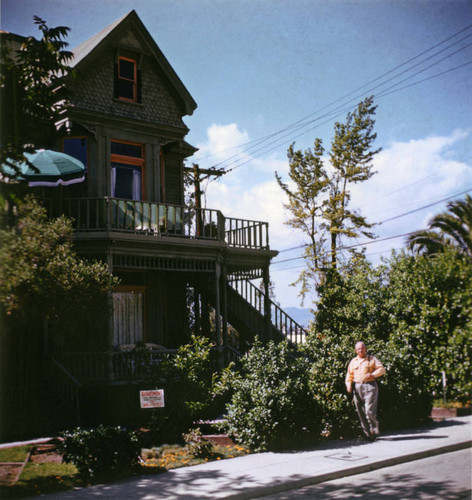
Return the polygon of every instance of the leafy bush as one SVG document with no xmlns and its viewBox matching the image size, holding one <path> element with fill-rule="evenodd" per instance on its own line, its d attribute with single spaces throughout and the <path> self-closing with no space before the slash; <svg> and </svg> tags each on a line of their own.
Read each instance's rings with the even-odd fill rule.
<svg viewBox="0 0 472 500">
<path fill-rule="evenodd" d="M 89 430 L 78 428 L 64 433 L 61 449 L 64 454 L 64 461 L 75 465 L 81 475 L 90 477 L 95 480 L 109 480 L 124 477 L 130 473 L 136 464 L 141 449 L 136 433 L 120 427 L 111 427 L 100 425 L 99 427 Z"/>
<path fill-rule="evenodd" d="M 192 336 L 189 343 L 180 347 L 177 353 L 168 357 L 162 363 L 150 367 L 151 373 L 148 382 L 151 386 L 164 388 L 166 396 L 166 406 L 153 411 L 151 424 L 153 432 L 151 438 L 156 442 L 169 442 L 169 440 L 181 440 L 182 434 L 192 427 L 194 421 L 203 418 L 214 417 L 220 409 L 215 406 L 213 386 L 218 377 L 213 371 L 215 364 L 212 358 L 212 345 L 210 340 L 204 337 Z"/>
<path fill-rule="evenodd" d="M 318 288 L 319 298 L 313 331 L 306 347 L 307 352 L 314 360 L 311 383 L 322 410 L 325 425 L 333 436 L 352 434 L 357 428 L 357 419 L 345 393 L 344 380 L 348 362 L 355 355 L 354 346 L 359 339 L 365 342 L 369 352 L 378 357 L 386 367 L 387 373 L 380 379 L 379 412 L 382 428 L 396 428 L 415 424 L 428 419 L 434 396 L 441 393 L 441 371 L 445 371 L 449 380 L 448 395 L 466 401 L 470 396 L 470 345 L 467 341 L 472 328 L 470 295 L 472 266 L 452 252 L 445 252 L 434 257 L 417 257 L 401 253 L 393 256 L 375 269 L 362 255 L 357 255 L 344 268 L 328 272 L 326 279 Z"/>
<path fill-rule="evenodd" d="M 212 443 L 203 437 L 200 427 L 189 431 L 189 433 L 183 435 L 184 440 L 187 444 L 186 445 L 187 450 L 190 454 L 196 458 L 207 458 L 211 456 L 214 451 L 214 447 Z"/>
<path fill-rule="evenodd" d="M 240 376 L 235 378 L 232 382 L 234 392 L 230 402 L 226 407 L 226 420 L 224 429 L 238 441 L 257 451 L 272 449 L 281 449 L 305 443 L 311 439 L 319 438 L 321 427 L 321 421 L 317 402 L 310 390 L 308 372 L 309 362 L 303 358 L 296 358 L 286 342 L 278 344 L 271 342 L 265 345 L 257 341 L 249 353 L 242 358 L 242 365 Z"/>
</svg>

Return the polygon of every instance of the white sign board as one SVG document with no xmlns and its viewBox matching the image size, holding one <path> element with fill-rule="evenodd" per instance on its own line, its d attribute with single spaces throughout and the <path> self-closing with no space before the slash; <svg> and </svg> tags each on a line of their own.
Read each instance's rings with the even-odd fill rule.
<svg viewBox="0 0 472 500">
<path fill-rule="evenodd" d="M 140 391 L 140 402 L 141 408 L 153 408 L 164 407 L 164 389 L 157 389 L 155 390 L 150 390 Z"/>
</svg>

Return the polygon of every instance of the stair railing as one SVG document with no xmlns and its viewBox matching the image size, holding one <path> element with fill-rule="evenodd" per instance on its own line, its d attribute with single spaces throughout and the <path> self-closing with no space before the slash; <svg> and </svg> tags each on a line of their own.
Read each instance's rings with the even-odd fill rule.
<svg viewBox="0 0 472 500">
<path fill-rule="evenodd" d="M 55 383 L 61 397 L 71 402 L 75 416 L 77 425 L 80 421 L 80 391 L 82 384 L 57 360 L 51 355 L 49 355 L 51 371 L 51 376 Z"/>
<path fill-rule="evenodd" d="M 292 318 L 279 306 L 269 298 L 268 300 L 270 307 L 270 318 L 273 329 L 274 328 L 291 342 L 296 345 L 304 343 L 308 332 L 298 323 Z M 266 314 L 264 305 L 265 301 L 265 293 L 248 280 L 236 280 L 229 282 L 229 285 L 260 314 L 264 317 Z"/>
</svg>

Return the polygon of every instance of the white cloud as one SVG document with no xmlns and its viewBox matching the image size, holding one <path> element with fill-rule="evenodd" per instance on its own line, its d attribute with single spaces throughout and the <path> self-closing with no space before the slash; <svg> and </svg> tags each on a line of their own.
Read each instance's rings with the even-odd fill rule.
<svg viewBox="0 0 472 500">
<path fill-rule="evenodd" d="M 418 140 L 391 143 L 375 157 L 374 168 L 377 172 L 370 180 L 352 187 L 352 207 L 359 207 L 370 222 L 379 222 L 450 196 L 472 186 L 472 165 L 455 159 L 453 154 L 469 136 L 470 132 L 458 130 L 447 136 L 433 136 Z M 269 222 L 271 247 L 280 250 L 294 247 L 303 243 L 303 235 L 284 224 L 289 215 L 284 206 L 285 196 L 275 180 L 274 172 L 278 171 L 287 182 L 288 161 L 274 155 L 259 158 L 246 157 L 244 165 L 230 172 L 217 181 L 207 184 L 206 197 L 208 207 L 218 209 L 226 216 Z M 249 141 L 249 135 L 234 123 L 227 125 L 212 125 L 208 130 L 208 142 L 199 145 L 202 154 L 215 154 L 221 159 L 226 159 L 239 150 L 227 151 L 232 147 Z M 374 231 L 380 239 L 409 232 L 424 227 L 431 216 L 444 209 L 444 204 L 435 206 L 375 227 Z M 283 306 L 299 306 L 298 289 L 287 286 L 295 280 L 303 263 L 301 259 L 285 264 L 292 269 L 282 272 L 282 266 L 274 266 L 270 273 L 276 286 L 277 298 Z M 397 238 L 367 246 L 367 254 L 377 255 L 390 249 L 404 247 L 404 239 Z M 301 250 L 281 253 L 276 261 L 299 255 Z M 359 242 L 367 241 L 362 237 Z"/>
<path fill-rule="evenodd" d="M 224 125 L 212 124 L 207 130 L 207 136 L 208 140 L 204 143 L 197 144 L 199 151 L 195 156 L 197 160 L 200 158 L 211 156 L 213 163 L 226 159 L 239 151 L 238 146 L 248 142 L 249 138 L 247 131 L 240 131 L 236 123 L 230 123 L 232 124 Z"/>
<path fill-rule="evenodd" d="M 380 221 L 441 199 L 461 191 L 465 188 L 472 185 L 472 165 L 449 158 L 449 149 L 457 143 L 467 137 L 468 133 L 464 131 L 456 131 L 449 136 L 440 137 L 436 136 L 405 142 L 396 142 L 391 144 L 377 155 L 374 162 L 374 169 L 378 172 L 368 181 L 353 187 L 352 192 L 352 200 L 353 206 L 359 206 L 366 215 L 374 221 Z"/>
</svg>

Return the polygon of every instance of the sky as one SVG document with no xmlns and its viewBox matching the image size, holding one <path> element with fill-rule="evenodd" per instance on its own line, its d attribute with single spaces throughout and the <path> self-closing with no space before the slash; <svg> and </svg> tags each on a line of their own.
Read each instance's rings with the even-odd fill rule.
<svg viewBox="0 0 472 500">
<path fill-rule="evenodd" d="M 216 181 L 204 183 L 206 207 L 220 210 L 226 216 L 269 222 L 271 248 L 281 252 L 273 259 L 269 273 L 275 286 L 275 297 L 282 307 L 300 307 L 299 288 L 290 286 L 303 268 L 302 245 L 307 241 L 303 234 L 285 224 L 289 215 L 282 203 L 287 202 L 275 179 L 275 171 L 288 182 L 287 148 L 294 141 L 296 149 L 307 150 L 318 137 L 329 151 L 336 121 L 343 122 L 348 112 L 367 96 L 373 95 L 376 106 L 375 146 L 383 149 L 374 159 L 375 176 L 351 188 L 351 205 L 374 223 L 375 240 L 365 246 L 367 256 L 375 265 L 393 249 L 404 249 L 406 233 L 427 227 L 428 219 L 447 208 L 446 202 L 462 198 L 472 190 L 472 0 L 132 0 L 80 0 L 0 0 L 0 29 L 24 35 L 38 35 L 32 16 L 39 15 L 50 26 L 70 26 L 68 41 L 72 48 L 134 9 L 199 106 L 192 115 L 183 118 L 190 130 L 186 140 L 200 149 L 187 163 L 197 163 L 203 168 L 223 168 L 228 172 Z M 343 240 L 342 245 L 361 245 L 369 239 Z M 308 295 L 303 306 L 311 307 L 314 294 Z"/>
</svg>

